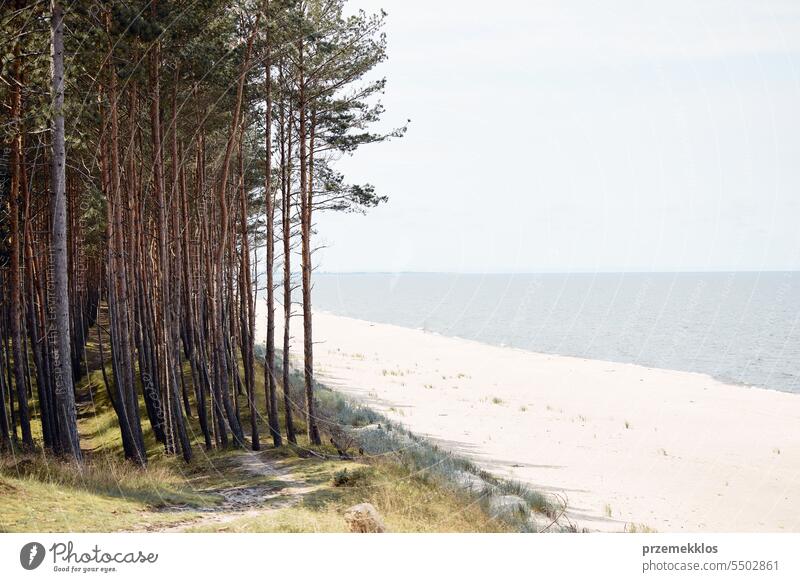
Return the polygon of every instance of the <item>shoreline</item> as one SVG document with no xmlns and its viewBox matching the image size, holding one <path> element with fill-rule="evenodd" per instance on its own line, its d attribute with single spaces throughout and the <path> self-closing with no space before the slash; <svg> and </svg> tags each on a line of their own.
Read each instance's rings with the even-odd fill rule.
<svg viewBox="0 0 800 582">
<path fill-rule="evenodd" d="M 497 476 L 520 481 L 543 493 L 565 497 L 569 505 L 568 517 L 581 527 L 602 531 L 621 531 L 633 528 L 663 531 L 800 531 L 800 430 L 800 395 L 759 387 L 724 383 L 706 374 L 532 352 L 519 348 L 496 346 L 462 338 L 315 311 L 316 370 L 320 381 L 367 404 L 408 429 L 468 459 Z M 301 340 L 296 334 L 292 344 L 293 356 L 300 356 Z"/>
<path fill-rule="evenodd" d="M 534 354 L 538 356 L 570 359 L 582 362 L 599 362 L 611 365 L 633 366 L 645 370 L 653 370 L 693 375 L 737 389 L 758 390 L 769 392 L 776 392 L 800 397 L 800 392 L 794 392 L 771 387 L 740 382 L 717 377 L 709 373 L 704 372 L 652 366 L 631 362 L 626 362 L 615 360 L 597 359 L 552 352 L 544 352 L 500 344 L 495 344 L 453 335 L 447 335 L 436 331 L 423 328 L 413 328 L 391 323 L 373 321 L 356 317 L 341 315 L 325 310 L 314 309 L 314 318 L 319 315 L 366 324 L 415 331 L 432 336 L 487 347 L 513 351 L 523 354 Z M 262 328 L 258 326 L 258 331 L 263 332 Z"/>
</svg>

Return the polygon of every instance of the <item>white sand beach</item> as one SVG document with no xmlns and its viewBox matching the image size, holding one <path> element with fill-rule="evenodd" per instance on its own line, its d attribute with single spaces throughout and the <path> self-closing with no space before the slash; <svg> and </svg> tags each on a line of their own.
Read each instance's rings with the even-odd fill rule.
<svg viewBox="0 0 800 582">
<path fill-rule="evenodd" d="M 543 492 L 561 495 L 568 500 L 568 515 L 577 525 L 591 530 L 622 531 L 633 524 L 664 532 L 800 532 L 800 395 L 725 384 L 705 375 L 522 351 L 436 335 L 422 331 L 319 313 L 314 318 L 316 370 L 321 381 L 361 400 L 419 434 L 426 435 L 495 474 L 520 480 Z M 298 318 L 293 345 L 298 357 L 302 348 Z"/>
</svg>

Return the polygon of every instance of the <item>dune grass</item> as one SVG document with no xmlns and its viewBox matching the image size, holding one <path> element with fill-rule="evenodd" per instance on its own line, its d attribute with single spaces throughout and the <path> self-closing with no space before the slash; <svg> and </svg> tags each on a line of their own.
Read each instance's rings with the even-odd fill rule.
<svg viewBox="0 0 800 582">
<path fill-rule="evenodd" d="M 336 460 L 302 460 L 291 463 L 293 475 L 314 486 L 294 506 L 282 507 L 253 516 L 248 516 L 224 523 L 189 527 L 188 532 L 280 532 L 284 533 L 307 532 L 348 532 L 348 527 L 343 516 L 347 508 L 360 503 L 368 502 L 375 506 L 381 515 L 389 532 L 502 532 L 513 531 L 509 525 L 488 516 L 474 499 L 444 487 L 418 474 L 414 474 L 394 463 L 383 461 L 351 462 Z M 345 471 L 356 478 L 344 484 L 341 477 Z"/>
<path fill-rule="evenodd" d="M 0 513 L 0 532 L 95 532 L 128 531 L 155 527 L 177 521 L 179 516 L 156 512 L 157 508 L 175 504 L 183 504 L 199 506 L 216 503 L 217 497 L 187 488 L 170 470 L 158 469 L 141 470 L 124 461 L 90 460 L 81 469 L 72 464 L 33 456 L 24 456 L 14 460 L 4 459 L 0 465 L 0 494 L 3 498 Z"/>
</svg>

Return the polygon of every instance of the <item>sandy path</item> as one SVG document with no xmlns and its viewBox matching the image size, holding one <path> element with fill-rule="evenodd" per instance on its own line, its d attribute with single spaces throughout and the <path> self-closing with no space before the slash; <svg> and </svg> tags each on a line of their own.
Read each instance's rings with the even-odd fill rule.
<svg viewBox="0 0 800 582">
<path fill-rule="evenodd" d="M 321 380 L 361 399 L 416 432 L 434 438 L 453 451 L 466 455 L 494 473 L 522 480 L 546 492 L 557 492 L 569 498 L 569 517 L 589 529 L 620 531 L 631 524 L 642 524 L 660 531 L 800 531 L 800 395 L 726 385 L 704 375 L 526 352 L 320 313 L 315 316 L 315 363 Z M 300 355 L 301 341 L 295 337 L 293 347 Z"/>
<path fill-rule="evenodd" d="M 304 496 L 318 488 L 320 485 L 312 485 L 301 480 L 288 470 L 276 467 L 273 463 L 256 453 L 232 457 L 235 467 L 245 475 L 252 475 L 280 479 L 280 485 L 274 483 L 266 485 L 237 486 L 214 491 L 225 499 L 220 505 L 206 508 L 198 508 L 187 506 L 175 506 L 164 508 L 162 512 L 173 512 L 195 514 L 185 520 L 164 527 L 160 526 L 147 531 L 168 532 L 183 532 L 199 527 L 213 525 L 216 531 L 224 531 L 224 524 L 246 517 L 254 517 L 283 509 L 302 502 Z"/>
</svg>

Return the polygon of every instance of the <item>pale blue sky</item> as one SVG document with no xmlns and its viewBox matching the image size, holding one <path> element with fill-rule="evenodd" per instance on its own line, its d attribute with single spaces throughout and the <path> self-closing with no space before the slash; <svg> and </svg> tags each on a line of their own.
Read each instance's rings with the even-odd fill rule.
<svg viewBox="0 0 800 582">
<path fill-rule="evenodd" d="M 354 7 L 388 10 L 389 59 L 380 70 L 390 80 L 385 97 L 387 127 L 413 120 L 405 139 L 365 148 L 339 166 L 354 180 L 373 182 L 391 201 L 367 216 L 319 216 L 320 237 L 329 247 L 317 256 L 323 271 L 427 271 L 506 272 L 636 270 L 761 270 L 800 269 L 800 2 L 769 0 L 590 1 L 572 0 L 470 2 L 447 0 L 351 0 Z"/>
</svg>

